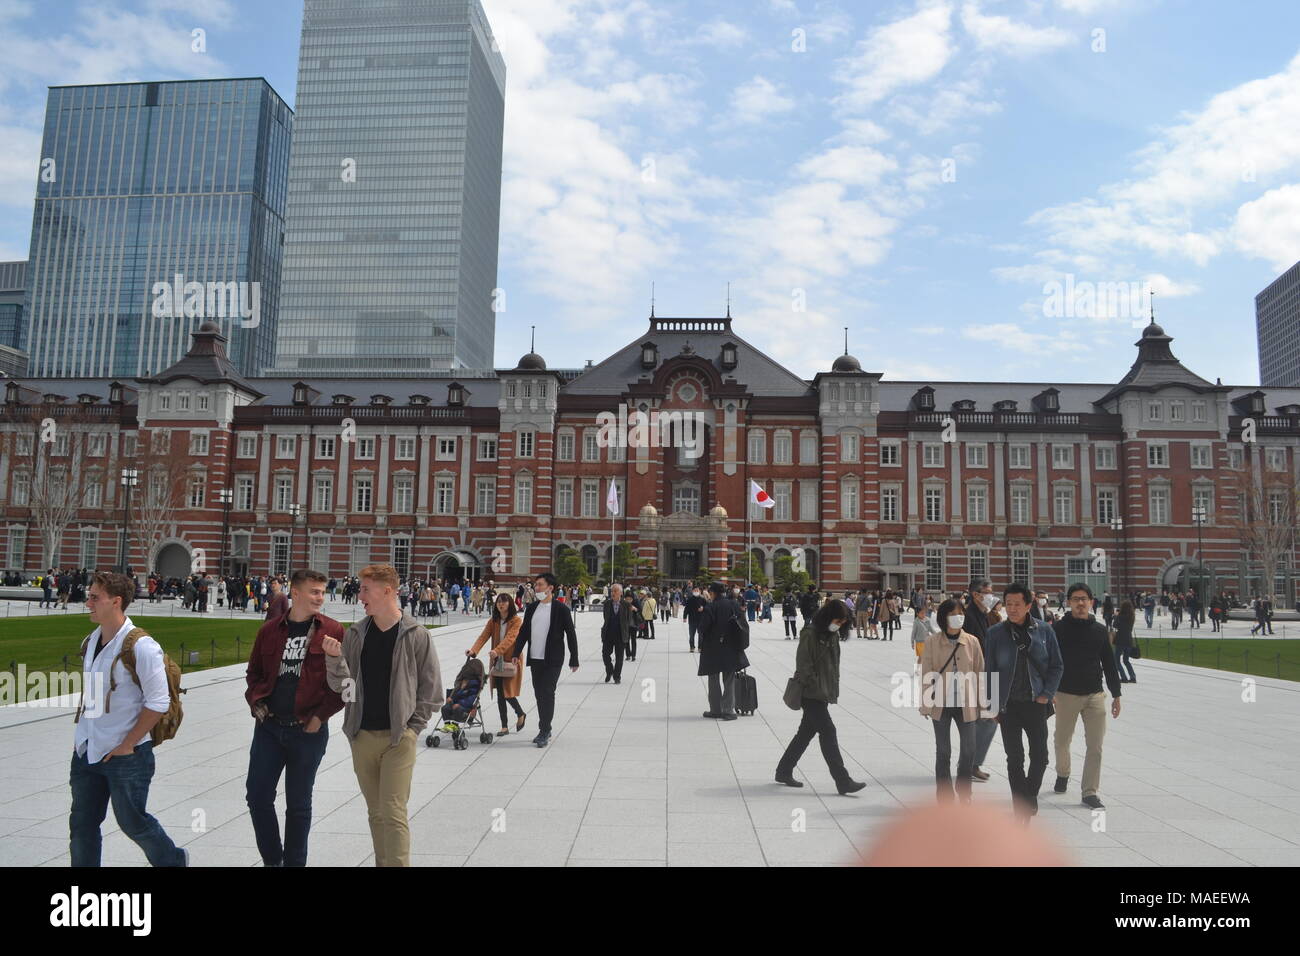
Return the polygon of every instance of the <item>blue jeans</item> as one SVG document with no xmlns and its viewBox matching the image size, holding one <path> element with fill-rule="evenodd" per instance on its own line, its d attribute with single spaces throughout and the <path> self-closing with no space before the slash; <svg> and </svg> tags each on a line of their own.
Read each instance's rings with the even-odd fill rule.
<svg viewBox="0 0 1300 956">
<path fill-rule="evenodd" d="M 1147 627 L 1149 628 L 1153 626 L 1153 619 L 1154 607 L 1144 607 L 1144 613 Z"/>
<path fill-rule="evenodd" d="M 302 726 L 286 727 L 269 718 L 257 723 L 250 750 L 249 769 L 246 784 L 246 797 L 259 851 L 266 866 L 302 867 L 306 865 L 312 810 L 312 794 L 317 770 L 326 750 L 329 731 L 324 723 L 316 733 L 307 733 Z M 275 803 L 277 788 L 283 772 L 285 779 L 286 808 L 284 838 L 282 843 Z"/>
<path fill-rule="evenodd" d="M 957 766 L 957 792 L 965 798 L 969 798 L 971 786 L 971 770 L 974 765 L 976 731 L 979 721 L 956 720 L 946 707 L 941 717 L 932 720 L 936 739 L 936 780 L 941 789 L 947 790 L 952 787 L 951 759 L 952 755 L 950 728 L 954 722 L 958 726 L 959 752 Z"/>
<path fill-rule="evenodd" d="M 752 601 L 747 601 L 747 619 L 752 622 L 756 620 L 756 602 Z"/>
<path fill-rule="evenodd" d="M 141 847 L 152 866 L 185 866 L 184 855 L 146 808 L 148 792 L 155 768 L 152 740 L 138 744 L 131 755 L 112 757 L 108 762 L 90 763 L 86 757 L 74 752 L 70 768 L 71 808 L 69 817 L 71 866 L 76 867 L 98 867 L 101 863 L 102 839 L 100 828 L 111 800 L 116 820 L 123 833 Z"/>
<path fill-rule="evenodd" d="M 975 734 L 975 766 L 982 766 L 985 761 L 992 742 L 998 731 L 999 724 L 995 719 L 981 717 L 976 721 Z"/>
<path fill-rule="evenodd" d="M 1132 681 L 1136 681 L 1136 676 L 1130 658 L 1132 651 L 1131 647 L 1116 647 L 1114 650 L 1117 669 L 1121 678 L 1125 678 L 1125 671 L 1127 668 L 1127 680 Z"/>
</svg>

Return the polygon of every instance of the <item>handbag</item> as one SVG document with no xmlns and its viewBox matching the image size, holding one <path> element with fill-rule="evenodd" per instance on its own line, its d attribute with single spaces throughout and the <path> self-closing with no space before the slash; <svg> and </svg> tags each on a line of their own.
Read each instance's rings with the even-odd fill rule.
<svg viewBox="0 0 1300 956">
<path fill-rule="evenodd" d="M 1129 655 L 1130 657 L 1136 659 L 1141 659 L 1142 655 L 1140 644 L 1134 639 Z"/>
<path fill-rule="evenodd" d="M 789 709 L 797 711 L 802 709 L 802 684 L 797 678 L 791 677 L 787 682 L 783 697 L 783 701 Z"/>
</svg>

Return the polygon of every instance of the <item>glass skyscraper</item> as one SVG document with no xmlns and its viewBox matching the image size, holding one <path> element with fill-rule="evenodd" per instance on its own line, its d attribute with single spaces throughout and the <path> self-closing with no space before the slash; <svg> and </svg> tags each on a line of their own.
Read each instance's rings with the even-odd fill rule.
<svg viewBox="0 0 1300 956">
<path fill-rule="evenodd" d="M 301 42 L 277 359 L 269 374 L 389 377 L 447 368 L 491 369 L 493 365 L 504 102 L 505 67 L 479 0 L 306 0 Z"/>
<path fill-rule="evenodd" d="M 191 345 L 190 333 L 206 320 L 217 321 L 230 342 L 230 359 L 244 375 L 255 375 L 274 358 L 292 112 L 263 78 L 248 78 L 52 87 L 49 93 L 26 282 L 23 347 L 30 355 L 29 374 L 38 377 L 114 377 L 154 375 L 180 359 Z M 187 283 L 205 291 L 184 297 Z"/>
<path fill-rule="evenodd" d="M 1256 296 L 1257 340 L 1261 385 L 1267 387 L 1292 386 L 1300 385 L 1300 262 L 1297 262 Z"/>
</svg>

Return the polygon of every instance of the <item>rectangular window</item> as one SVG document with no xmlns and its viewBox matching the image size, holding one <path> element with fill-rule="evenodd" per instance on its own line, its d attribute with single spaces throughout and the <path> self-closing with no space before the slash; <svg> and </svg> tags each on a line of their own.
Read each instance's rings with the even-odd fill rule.
<svg viewBox="0 0 1300 956">
<path fill-rule="evenodd" d="M 608 453 L 608 461 L 616 463 L 625 461 L 626 447 L 622 444 L 617 442 L 609 446 Z"/>
<path fill-rule="evenodd" d="M 437 437 L 436 460 L 443 461 L 454 461 L 456 458 L 456 447 L 457 441 L 455 437 Z M 413 447 L 415 439 L 410 439 Z M 399 449 L 401 440 L 399 439 Z"/>
<path fill-rule="evenodd" d="M 8 563 L 10 568 L 17 569 L 25 569 L 26 529 L 10 527 L 8 538 Z"/>
<path fill-rule="evenodd" d="M 1009 447 L 1009 468 L 1030 468 L 1030 446 L 1026 444 L 1011 444 Z"/>
<path fill-rule="evenodd" d="M 933 592 L 942 591 L 944 586 L 944 560 L 942 547 L 930 546 L 925 549 L 924 554 L 926 589 Z"/>
<path fill-rule="evenodd" d="M 63 431 L 56 434 L 52 455 L 55 457 L 64 457 L 68 456 L 70 447 L 70 436 L 68 432 Z"/>
<path fill-rule="evenodd" d="M 966 519 L 973 523 L 986 523 L 988 519 L 987 497 L 988 497 L 987 487 L 982 485 L 967 487 L 967 510 Z"/>
<path fill-rule="evenodd" d="M 1147 416 L 1148 420 L 1153 422 L 1162 420 L 1162 402 L 1153 400 L 1147 403 Z"/>
<path fill-rule="evenodd" d="M 774 486 L 774 492 L 773 496 L 775 501 L 774 520 L 787 521 L 791 519 L 791 482 L 776 482 Z M 856 483 L 853 491 L 856 497 Z"/>
<path fill-rule="evenodd" d="M 1056 525 L 1070 525 L 1075 523 L 1074 492 L 1073 487 L 1061 486 L 1054 489 L 1053 499 L 1054 503 L 1054 521 Z"/>
<path fill-rule="evenodd" d="M 19 456 L 28 456 L 32 455 L 33 445 L 33 434 L 26 432 L 16 435 L 16 446 L 15 453 Z M 134 457 L 133 451 L 131 454 L 124 457 Z M 132 438 L 135 436 L 126 436 L 126 438 Z"/>
<path fill-rule="evenodd" d="M 987 579 L 989 575 L 989 558 L 988 551 L 981 547 L 971 547 L 968 552 L 969 576 L 971 580 Z"/>
<path fill-rule="evenodd" d="M 355 439 L 356 445 L 356 458 L 359 460 L 373 460 L 375 457 L 375 438 L 371 436 L 369 437 L 358 437 Z"/>
<path fill-rule="evenodd" d="M 901 446 L 899 440 L 885 440 L 880 442 L 879 446 L 880 452 L 880 464 L 883 466 L 899 466 L 901 462 Z"/>
<path fill-rule="evenodd" d="M 515 513 L 520 514 L 531 514 L 533 509 L 533 479 L 529 476 L 518 476 L 515 481 Z"/>
<path fill-rule="evenodd" d="M 1191 467 L 1196 468 L 1211 468 L 1211 445 L 1208 443 L 1194 443 L 1190 446 L 1191 456 Z"/>
<path fill-rule="evenodd" d="M 817 450 L 817 435 L 810 432 L 808 433 L 801 433 L 800 442 L 800 464 L 806 464 L 813 465 L 817 464 L 818 459 Z"/>
<path fill-rule="evenodd" d="M 1150 523 L 1156 525 L 1169 524 L 1169 491 L 1167 487 L 1159 486 L 1150 488 L 1149 500 L 1150 504 Z"/>
<path fill-rule="evenodd" d="M 196 396 L 196 411 L 208 411 L 210 408 L 210 396 L 206 393 L 201 393 Z"/>
<path fill-rule="evenodd" d="M 293 479 L 289 476 L 277 476 L 274 481 L 274 511 L 287 512 L 292 501 Z"/>
<path fill-rule="evenodd" d="M 371 513 L 373 509 L 373 479 L 369 477 L 355 477 L 354 482 L 353 511 L 357 513 Z"/>
<path fill-rule="evenodd" d="M 967 443 L 965 447 L 966 449 L 966 465 L 970 468 L 987 468 L 987 443 Z"/>
<path fill-rule="evenodd" d="M 291 459 L 295 457 L 296 451 L 297 436 L 289 435 L 280 435 L 276 437 L 276 453 L 275 457 L 278 459 Z"/>
<path fill-rule="evenodd" d="M 924 467 L 942 467 L 944 463 L 943 443 L 934 443 L 928 442 L 923 444 L 923 461 L 922 463 Z"/>
<path fill-rule="evenodd" d="M 87 483 L 83 500 L 84 508 L 95 509 L 101 508 L 103 504 L 103 497 L 104 487 L 102 481 L 97 478 L 91 478 Z M 82 566 L 90 567 L 87 564 Z"/>
<path fill-rule="evenodd" d="M 1193 488 L 1192 516 L 1194 523 L 1198 518 L 1198 512 L 1204 525 L 1208 525 L 1212 522 L 1213 512 L 1213 489 L 1209 486 L 1197 486 Z"/>
<path fill-rule="evenodd" d="M 1286 501 L 1287 495 L 1285 491 L 1273 489 L 1269 491 L 1267 504 L 1269 525 L 1278 526 L 1285 525 L 1287 512 Z"/>
<path fill-rule="evenodd" d="M 493 461 L 497 460 L 497 439 L 494 437 L 478 437 L 478 454 L 477 456 L 479 461 Z"/>
<path fill-rule="evenodd" d="M 859 459 L 859 454 L 860 436 L 856 433 L 848 433 L 841 436 L 841 461 L 846 462 L 857 462 Z"/>
<path fill-rule="evenodd" d="M 531 430 L 520 430 L 517 434 L 517 457 L 526 458 L 532 458 L 534 454 L 535 432 Z"/>
<path fill-rule="evenodd" d="M 1228 447 L 1228 467 L 1232 470 L 1241 470 L 1244 466 L 1244 449 L 1240 447 Z"/>
<path fill-rule="evenodd" d="M 924 491 L 924 508 L 925 522 L 943 522 L 943 501 L 944 491 L 942 487 L 926 487 Z"/>
<path fill-rule="evenodd" d="M 80 533 L 80 567 L 93 569 L 98 566 L 98 553 L 99 531 L 94 529 L 82 529 Z"/>
<path fill-rule="evenodd" d="M 1095 446 L 1095 467 L 1100 470 L 1104 469 L 1109 470 L 1116 468 L 1116 446 L 1113 444 L 1099 444 Z"/>
<path fill-rule="evenodd" d="M 312 535 L 310 545 L 310 557 L 311 567 L 329 575 L 330 557 L 330 540 L 329 535 Z"/>
<path fill-rule="evenodd" d="M 1265 466 L 1268 471 L 1278 472 L 1282 472 L 1286 470 L 1286 449 L 1283 447 L 1268 447 L 1264 449 L 1265 453 Z"/>
<path fill-rule="evenodd" d="M 333 478 L 329 476 L 317 476 L 314 480 L 314 512 L 330 512 L 333 508 Z"/>
<path fill-rule="evenodd" d="M 774 435 L 773 450 L 773 463 L 780 465 L 792 464 L 792 436 L 785 432 L 779 432 Z"/>
<path fill-rule="evenodd" d="M 454 513 L 454 479 L 450 477 L 437 477 L 435 481 L 435 514 L 448 515 Z"/>
<path fill-rule="evenodd" d="M 699 489 L 693 485 L 680 485 L 673 489 L 673 513 L 683 513 L 699 515 Z"/>
<path fill-rule="evenodd" d="M 817 483 L 813 481 L 801 481 L 800 486 L 800 520 L 807 521 L 815 521 L 818 517 L 818 495 Z"/>
<path fill-rule="evenodd" d="M 600 483 L 599 479 L 582 479 L 581 517 L 599 517 L 599 495 Z"/>
<path fill-rule="evenodd" d="M 414 510 L 414 478 L 410 476 L 399 476 L 394 479 L 393 512 L 397 514 L 412 514 Z"/>
<path fill-rule="evenodd" d="M 1109 526 L 1117 515 L 1116 506 L 1116 491 L 1112 489 L 1098 489 L 1097 496 L 1097 521 L 1099 525 Z"/>
<path fill-rule="evenodd" d="M 254 477 L 247 475 L 237 475 L 235 481 L 235 495 L 234 506 L 235 510 L 246 511 L 253 511 Z"/>
<path fill-rule="evenodd" d="M 399 537 L 392 540 L 392 565 L 400 577 L 404 579 L 410 576 L 411 539 L 403 537 Z"/>
<path fill-rule="evenodd" d="M 128 459 L 132 459 L 136 457 L 138 444 L 138 435 L 134 434 L 123 435 L 122 444 L 122 453 L 124 458 Z M 30 453 L 30 445 L 27 452 Z"/>
<path fill-rule="evenodd" d="M 841 509 L 842 517 L 846 520 L 857 520 L 859 516 L 858 511 L 858 498 L 859 486 L 856 480 L 844 481 L 841 487 L 842 497 Z"/>
<path fill-rule="evenodd" d="M 88 457 L 101 457 L 105 456 L 107 447 L 107 435 L 103 433 L 90 434 L 88 441 L 88 449 L 87 453 Z"/>
<path fill-rule="evenodd" d="M 571 461 L 574 459 L 575 439 L 573 432 L 560 432 L 557 437 L 557 460 L 562 461 Z"/>
<path fill-rule="evenodd" d="M 177 411 L 189 411 L 191 407 L 191 395 L 187 392 L 180 392 L 177 397 Z"/>
<path fill-rule="evenodd" d="M 237 457 L 247 459 L 255 458 L 257 453 L 257 435 L 240 435 L 238 439 L 238 446 Z"/>
<path fill-rule="evenodd" d="M 748 462 L 754 464 L 762 464 L 765 459 L 765 453 L 766 443 L 765 434 L 759 430 L 750 430 L 748 438 Z"/>
<path fill-rule="evenodd" d="M 1198 423 L 1203 423 L 1207 421 L 1207 403 L 1204 401 L 1194 401 L 1191 403 L 1192 421 Z"/>
<path fill-rule="evenodd" d="M 354 576 L 358 574 L 360 570 L 371 563 L 371 540 L 369 536 L 359 535 L 351 539 L 349 548 L 350 574 Z"/>
<path fill-rule="evenodd" d="M 1161 443 L 1149 442 L 1147 446 L 1148 467 L 1154 467 L 1163 468 L 1168 466 L 1168 447 L 1166 443 Z"/>
<path fill-rule="evenodd" d="M 160 392 L 157 396 L 157 407 L 159 411 L 170 411 L 172 406 L 171 399 L 171 394 L 168 392 Z"/>
<path fill-rule="evenodd" d="M 556 480 L 556 501 L 555 510 L 557 516 L 568 517 L 573 516 L 573 479 L 566 478 Z"/>
<path fill-rule="evenodd" d="M 192 456 L 206 456 L 209 452 L 209 436 L 207 432 L 192 432 L 190 436 L 190 443 L 189 454 Z"/>
<path fill-rule="evenodd" d="M 1070 444 L 1052 444 L 1052 459 L 1053 467 L 1057 469 L 1073 469 L 1074 465 L 1074 446 Z"/>
<path fill-rule="evenodd" d="M 1012 568 L 1012 581 L 1028 586 L 1032 577 L 1032 553 L 1026 549 L 1017 549 L 1012 552 L 1011 562 Z"/>
<path fill-rule="evenodd" d="M 599 434 L 596 430 L 588 429 L 583 432 L 583 460 L 589 462 L 600 461 L 599 450 Z"/>
<path fill-rule="evenodd" d="M 900 489 L 896 486 L 886 486 L 881 489 L 881 513 L 880 520 L 887 522 L 899 522 Z"/>
<path fill-rule="evenodd" d="M 477 478 L 476 483 L 476 512 L 480 515 L 490 515 L 495 513 L 496 501 L 495 478 Z"/>
<path fill-rule="evenodd" d="M 1183 401 L 1171 401 L 1169 410 L 1170 412 L 1169 420 L 1172 422 L 1181 422 L 1185 421 L 1185 405 Z"/>
<path fill-rule="evenodd" d="M 397 436 L 394 440 L 395 444 L 394 459 L 398 461 L 414 461 L 416 458 L 416 438 L 413 436 Z M 455 438 L 451 440 L 454 449 Z"/>
<path fill-rule="evenodd" d="M 320 459 L 331 460 L 335 458 L 335 438 L 331 436 L 317 436 L 316 457 Z"/>
<path fill-rule="evenodd" d="M 189 483 L 188 500 L 188 507 L 191 509 L 200 509 L 204 507 L 205 497 L 206 480 L 204 476 L 200 475 L 191 478 Z"/>
<path fill-rule="evenodd" d="M 13 476 L 13 485 L 11 495 L 11 502 L 14 506 L 27 507 L 30 503 L 30 487 L 31 481 L 30 474 L 23 472 L 16 472 Z"/>
</svg>

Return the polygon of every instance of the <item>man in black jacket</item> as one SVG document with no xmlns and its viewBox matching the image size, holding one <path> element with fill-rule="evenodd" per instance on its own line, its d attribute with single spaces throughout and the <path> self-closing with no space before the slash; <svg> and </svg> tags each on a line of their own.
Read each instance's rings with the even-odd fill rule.
<svg viewBox="0 0 1300 956">
<path fill-rule="evenodd" d="M 534 583 L 535 600 L 525 608 L 523 623 L 514 648 L 514 656 L 526 659 L 530 668 L 539 717 L 539 732 L 532 742 L 539 747 L 545 747 L 550 740 L 556 688 L 563 665 L 566 637 L 569 651 L 569 668 L 575 673 L 579 667 L 576 631 L 571 612 L 565 603 L 552 600 L 557 578 L 547 571 L 537 576 Z"/>
<path fill-rule="evenodd" d="M 986 650 L 986 638 L 989 625 L 988 614 L 1000 603 L 988 579 L 976 579 L 971 582 L 964 607 L 964 619 L 963 630 L 977 638 L 982 650 Z M 991 775 L 981 769 L 999 727 L 996 719 L 980 716 L 977 721 L 975 731 L 975 761 L 972 771 L 972 779 L 979 782 L 987 781 Z"/>
<path fill-rule="evenodd" d="M 1077 583 L 1070 586 L 1067 596 L 1070 613 L 1053 624 L 1065 668 L 1054 701 L 1056 712 L 1054 743 L 1057 778 L 1054 790 L 1057 794 L 1066 792 L 1071 764 L 1070 745 L 1078 717 L 1083 717 L 1086 752 L 1082 781 L 1082 803 L 1093 809 L 1104 808 L 1098 794 L 1101 771 L 1102 745 L 1106 728 L 1105 694 L 1102 688 L 1102 675 L 1112 697 L 1111 716 L 1118 719 L 1121 708 L 1121 691 L 1118 671 L 1106 628 L 1092 617 L 1093 594 L 1087 584 Z"/>
<path fill-rule="evenodd" d="M 805 593 L 800 596 L 799 603 L 800 612 L 803 618 L 803 624 L 807 625 L 820 605 L 819 596 L 817 592 L 815 584 L 809 584 Z"/>
<path fill-rule="evenodd" d="M 625 648 L 629 641 L 630 629 L 635 626 L 628 603 L 623 600 L 623 586 L 616 583 L 610 587 L 610 599 L 602 604 L 603 621 L 601 630 L 602 648 L 602 656 L 606 671 L 605 682 L 621 683 L 621 674 L 624 657 Z"/>
<path fill-rule="evenodd" d="M 737 719 L 734 700 L 734 680 L 736 672 L 750 665 L 745 654 L 732 633 L 731 620 L 736 619 L 740 628 L 748 635 L 748 627 L 739 602 L 727 596 L 725 584 L 714 582 L 709 586 L 713 596 L 702 620 L 698 676 L 708 676 L 709 710 L 702 715 L 706 718 L 729 720 Z"/>
<path fill-rule="evenodd" d="M 684 605 L 684 610 L 688 626 L 688 633 L 690 644 L 690 650 L 693 654 L 696 649 L 696 635 L 708 604 L 697 584 L 686 599 Z"/>
</svg>

